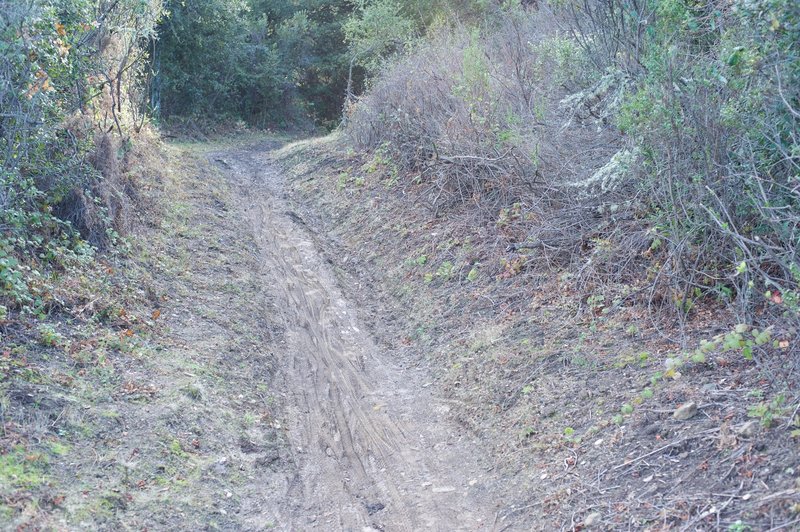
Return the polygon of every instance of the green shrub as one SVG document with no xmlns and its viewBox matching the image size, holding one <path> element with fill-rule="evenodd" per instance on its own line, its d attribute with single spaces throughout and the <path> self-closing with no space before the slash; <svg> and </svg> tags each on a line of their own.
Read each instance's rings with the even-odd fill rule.
<svg viewBox="0 0 800 532">
<path fill-rule="evenodd" d="M 581 0 L 569 3 L 564 10 L 583 31 L 576 33 L 576 40 L 596 68 L 595 76 L 616 70 L 623 96 L 615 121 L 639 155 L 634 173 L 639 182 L 628 181 L 624 186 L 637 189 L 651 236 L 661 244 L 656 252 L 658 290 L 672 300 L 680 313 L 690 313 L 700 298 L 709 295 L 736 301 L 747 315 L 764 302 L 763 289 L 774 289 L 793 298 L 798 290 L 798 277 L 792 270 L 799 250 L 795 231 L 800 219 L 800 199 L 795 192 L 798 181 L 800 85 L 800 4 L 789 0 L 735 1 L 724 5 L 679 1 L 641 2 Z M 786 304 L 781 308 L 795 321 L 799 315 Z"/>
</svg>

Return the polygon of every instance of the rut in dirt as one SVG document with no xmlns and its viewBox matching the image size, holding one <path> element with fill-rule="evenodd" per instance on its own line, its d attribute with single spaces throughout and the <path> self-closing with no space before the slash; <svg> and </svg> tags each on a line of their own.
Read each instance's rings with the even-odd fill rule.
<svg viewBox="0 0 800 532">
<path fill-rule="evenodd" d="M 497 517 L 492 480 L 482 464 L 481 450 L 446 419 L 447 403 L 428 393 L 421 370 L 400 367 L 390 353 L 382 351 L 358 319 L 358 307 L 343 294 L 332 272 L 315 245 L 313 236 L 286 200 L 282 175 L 270 162 L 268 146 L 235 149 L 214 155 L 239 191 L 242 208 L 247 210 L 259 248 L 262 277 L 273 281 L 269 288 L 281 312 L 287 335 L 276 348 L 279 360 L 279 378 L 285 402 L 283 413 L 296 471 L 286 480 L 287 492 L 275 512 L 280 529 L 368 530 L 491 530 Z"/>
</svg>

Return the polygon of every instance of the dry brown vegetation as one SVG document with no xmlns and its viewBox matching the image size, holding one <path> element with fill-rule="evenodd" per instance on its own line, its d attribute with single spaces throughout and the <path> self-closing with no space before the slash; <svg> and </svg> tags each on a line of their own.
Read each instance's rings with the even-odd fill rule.
<svg viewBox="0 0 800 532">
<path fill-rule="evenodd" d="M 731 310 L 742 321 L 756 321 L 766 326 L 780 317 L 796 325 L 796 197 L 792 183 L 797 161 L 790 153 L 798 122 L 785 90 L 785 76 L 792 77 L 793 52 L 780 48 L 782 36 L 749 53 L 765 62 L 761 70 L 742 70 L 718 62 L 734 43 L 756 38 L 737 25 L 758 24 L 746 10 L 725 9 L 718 14 L 732 27 L 724 33 L 708 22 L 712 14 L 678 6 L 584 2 L 564 11 L 511 9 L 485 28 L 444 31 L 407 56 L 387 66 L 364 97 L 347 109 L 344 132 L 357 149 L 379 150 L 396 166 L 398 185 L 415 189 L 415 198 L 438 216 L 453 208 L 472 210 L 476 225 L 496 220 L 504 212 L 515 211 L 515 237 L 509 244 L 527 255 L 529 268 L 569 265 L 586 297 L 620 284 L 628 287 L 625 295 L 646 302 L 654 319 L 677 319 L 681 327 L 697 305 Z M 695 18 L 700 28 L 662 37 L 660 32 L 669 25 L 694 24 Z M 724 68 L 732 80 L 727 86 L 709 88 L 707 77 L 720 76 Z M 660 41 L 674 42 L 674 57 L 663 57 Z M 727 62 L 744 60 L 741 45 Z M 688 85 L 682 89 L 673 81 L 682 75 Z M 773 305 L 772 294 L 779 293 L 784 304 Z M 790 25 L 794 14 L 784 13 Z"/>
</svg>

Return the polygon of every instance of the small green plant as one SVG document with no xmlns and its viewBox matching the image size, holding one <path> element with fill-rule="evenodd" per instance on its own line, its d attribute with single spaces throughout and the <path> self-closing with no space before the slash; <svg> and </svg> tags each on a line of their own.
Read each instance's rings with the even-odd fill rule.
<svg viewBox="0 0 800 532">
<path fill-rule="evenodd" d="M 497 227 L 501 228 L 506 227 L 515 221 L 520 219 L 522 216 L 522 203 L 514 203 L 511 208 L 502 208 L 499 213 L 496 223 Z"/>
<path fill-rule="evenodd" d="M 783 415 L 785 410 L 784 406 L 785 400 L 785 394 L 779 394 L 768 402 L 764 402 L 751 406 L 748 410 L 748 415 L 754 418 L 758 418 L 763 426 L 767 429 L 771 427 L 776 417 Z"/>
<path fill-rule="evenodd" d="M 60 334 L 49 324 L 41 324 L 37 329 L 39 336 L 39 343 L 44 346 L 51 347 L 55 347 L 63 344 L 65 338 Z"/>
<path fill-rule="evenodd" d="M 563 432 L 565 440 L 572 443 L 579 444 L 583 438 L 575 435 L 575 429 L 569 426 L 564 428 Z"/>
<path fill-rule="evenodd" d="M 178 439 L 173 438 L 169 445 L 169 449 L 170 453 L 180 458 L 187 458 L 189 455 L 183 449 L 182 445 Z"/>
<path fill-rule="evenodd" d="M 202 392 L 201 388 L 194 384 L 188 384 L 183 390 L 187 397 L 193 400 L 198 401 L 202 399 Z"/>
<path fill-rule="evenodd" d="M 470 282 L 475 282 L 477 279 L 479 275 L 478 271 L 476 267 L 473 267 L 469 272 L 467 276 L 467 280 Z"/>
<path fill-rule="evenodd" d="M 446 281 L 452 278 L 455 272 L 455 268 L 454 264 L 450 261 L 444 261 L 439 267 L 436 272 L 436 276 Z"/>
<path fill-rule="evenodd" d="M 729 525 L 726 529 L 730 532 L 749 532 L 752 528 L 748 525 L 744 524 L 741 520 L 737 520 L 737 521 Z"/>
<path fill-rule="evenodd" d="M 14 257 L 9 255 L 8 250 L 13 249 L 10 241 L 4 239 L 0 239 L 0 294 L 8 297 L 18 303 L 31 303 L 33 300 L 23 274 L 23 268 L 19 261 Z"/>
<path fill-rule="evenodd" d="M 605 296 L 601 294 L 595 294 L 597 295 L 592 295 L 587 298 L 587 304 L 591 310 L 596 311 L 601 310 L 604 306 L 605 300 Z"/>
<path fill-rule="evenodd" d="M 720 350 L 726 352 L 735 351 L 739 351 L 745 359 L 752 360 L 753 356 L 754 348 L 763 346 L 769 343 L 772 339 L 772 328 L 761 330 L 753 328 L 746 324 L 739 324 L 731 331 L 725 334 L 718 335 L 709 340 L 701 342 L 700 347 L 692 353 L 692 360 L 698 362 L 705 362 L 705 355 L 716 350 Z"/>
<path fill-rule="evenodd" d="M 340 173 L 337 179 L 337 189 L 340 191 L 344 189 L 350 179 L 350 176 L 348 172 L 343 172 L 341 173 Z"/>
</svg>

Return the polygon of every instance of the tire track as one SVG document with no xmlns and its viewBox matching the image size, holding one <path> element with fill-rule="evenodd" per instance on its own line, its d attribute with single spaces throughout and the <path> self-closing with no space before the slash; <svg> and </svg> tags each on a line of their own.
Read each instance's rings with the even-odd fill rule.
<svg viewBox="0 0 800 532">
<path fill-rule="evenodd" d="M 291 479 L 279 526 L 292 530 L 490 530 L 490 501 L 481 499 L 474 477 L 481 475 L 473 446 L 453 436 L 452 427 L 438 422 L 432 397 L 416 393 L 423 388 L 414 385 L 417 376 L 394 366 L 363 329 L 351 304 L 345 299 L 305 228 L 297 223 L 282 195 L 281 175 L 271 167 L 263 150 L 232 150 L 223 154 L 226 172 L 241 191 L 242 208 L 247 211 L 255 235 L 264 276 L 275 281 L 272 290 L 280 303 L 287 332 L 280 362 L 286 397 L 286 423 L 298 471 L 296 478 Z"/>
</svg>

